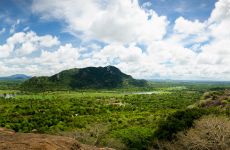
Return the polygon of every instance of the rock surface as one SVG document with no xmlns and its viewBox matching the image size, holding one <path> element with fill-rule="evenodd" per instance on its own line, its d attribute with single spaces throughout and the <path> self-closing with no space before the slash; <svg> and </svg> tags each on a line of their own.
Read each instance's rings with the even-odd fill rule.
<svg viewBox="0 0 230 150">
<path fill-rule="evenodd" d="M 0 150 L 112 150 L 108 148 L 98 148 L 81 144 L 77 141 L 71 138 L 60 136 L 50 135 L 44 134 L 24 133 L 16 133 L 13 131 L 8 129 L 2 128 L 0 128 Z"/>
</svg>

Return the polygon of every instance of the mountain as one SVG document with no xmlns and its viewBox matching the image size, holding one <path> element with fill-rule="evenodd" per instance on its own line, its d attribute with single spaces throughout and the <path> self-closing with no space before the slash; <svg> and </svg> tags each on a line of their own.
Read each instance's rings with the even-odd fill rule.
<svg viewBox="0 0 230 150">
<path fill-rule="evenodd" d="M 125 74 L 122 72 L 117 68 L 113 66 L 109 66 L 105 67 L 95 67 L 77 68 L 66 70 L 63 71 L 59 73 L 49 77 L 45 76 L 41 77 L 33 77 L 22 84 L 22 90 L 31 91 L 35 91 L 56 90 L 61 90 L 82 89 L 108 89 L 115 88 L 143 86 L 147 85 L 147 82 L 144 80 L 139 80 L 132 78 L 132 76 Z"/>
<path fill-rule="evenodd" d="M 14 75 L 13 75 L 5 77 L 0 77 L 0 80 L 24 80 L 29 79 L 32 77 L 22 74 L 16 74 Z"/>
</svg>

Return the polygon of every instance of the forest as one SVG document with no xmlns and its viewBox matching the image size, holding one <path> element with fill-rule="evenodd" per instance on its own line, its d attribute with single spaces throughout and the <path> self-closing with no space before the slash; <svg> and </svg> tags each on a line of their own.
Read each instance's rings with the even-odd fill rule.
<svg viewBox="0 0 230 150">
<path fill-rule="evenodd" d="M 201 118 L 212 115 L 230 117 L 230 97 L 227 89 L 230 89 L 230 84 L 223 82 L 181 82 L 171 81 L 159 82 L 149 81 L 148 88 L 141 87 L 135 88 L 99 89 L 101 90 L 92 89 L 34 92 L 20 90 L 20 85 L 23 81 L 0 81 L 0 115 L 0 126 L 6 128 L 12 129 L 17 132 L 34 133 L 45 133 L 66 136 L 74 138 L 82 143 L 99 147 L 109 147 L 117 149 L 160 149 L 170 144 L 174 146 L 180 145 L 175 142 L 177 134 L 193 128 L 195 122 Z M 10 97 L 3 97 L 7 94 L 13 95 Z"/>
</svg>

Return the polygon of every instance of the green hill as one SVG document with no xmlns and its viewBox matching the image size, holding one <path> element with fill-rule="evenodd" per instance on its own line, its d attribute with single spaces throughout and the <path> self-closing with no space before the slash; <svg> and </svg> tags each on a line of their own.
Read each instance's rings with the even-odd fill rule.
<svg viewBox="0 0 230 150">
<path fill-rule="evenodd" d="M 76 68 L 68 70 L 63 71 L 59 73 L 49 77 L 33 77 L 30 79 L 26 81 L 21 85 L 21 89 L 27 91 L 36 91 L 57 90 L 66 90 L 87 89 L 110 89 L 114 88 L 133 87 L 137 87 L 144 86 L 148 83 L 144 80 L 137 80 L 133 78 L 129 75 L 123 73 L 117 68 L 113 66 L 109 66 L 105 67 L 95 67 L 79 68 L 81 69 Z"/>
</svg>

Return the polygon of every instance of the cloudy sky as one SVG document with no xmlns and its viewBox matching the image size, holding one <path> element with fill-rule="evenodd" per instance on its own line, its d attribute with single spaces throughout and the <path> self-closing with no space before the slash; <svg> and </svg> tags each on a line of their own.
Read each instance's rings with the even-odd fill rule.
<svg viewBox="0 0 230 150">
<path fill-rule="evenodd" d="M 202 80 L 230 80 L 230 0 L 130 0 L 0 0 L 0 76 L 22 73 L 34 76 L 47 75 L 51 75 L 65 69 L 92 66 L 101 66 L 114 65 L 120 68 L 124 72 L 132 75 L 137 78 L 154 79 L 179 79 Z"/>
</svg>

